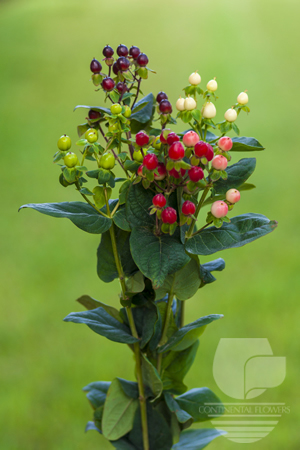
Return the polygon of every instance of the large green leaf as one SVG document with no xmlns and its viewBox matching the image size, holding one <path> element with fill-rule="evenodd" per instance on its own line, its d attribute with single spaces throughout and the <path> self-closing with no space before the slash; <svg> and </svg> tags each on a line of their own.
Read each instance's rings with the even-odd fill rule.
<svg viewBox="0 0 300 450">
<path fill-rule="evenodd" d="M 134 108 L 130 117 L 130 120 L 133 120 L 141 123 L 144 124 L 150 120 L 152 116 L 152 111 L 153 107 L 154 97 L 152 93 L 151 93 L 146 96 L 137 102 Z"/>
<path fill-rule="evenodd" d="M 179 442 L 172 447 L 172 450 L 200 450 L 207 446 L 211 441 L 220 436 L 227 433 L 221 430 L 211 429 L 194 429 L 192 430 L 187 430 L 181 433 Z"/>
<path fill-rule="evenodd" d="M 166 392 L 165 391 L 164 395 L 166 403 L 171 412 L 173 412 L 176 416 L 179 423 L 182 424 L 183 429 L 188 428 L 194 421 L 193 417 L 187 412 L 180 407 L 180 406 L 170 393 Z"/>
<path fill-rule="evenodd" d="M 93 331 L 113 341 L 123 343 L 130 344 L 134 343 L 139 340 L 131 335 L 129 327 L 126 325 L 121 323 L 116 319 L 109 314 L 101 307 L 100 307 L 93 310 L 78 312 L 71 313 L 63 320 L 67 322 L 80 323 L 88 325 Z"/>
<path fill-rule="evenodd" d="M 94 234 L 98 234 L 103 233 L 109 229 L 112 223 L 112 220 L 101 215 L 90 205 L 80 202 L 64 202 L 60 203 L 31 204 L 22 205 L 19 209 L 27 208 L 31 208 L 43 214 L 59 218 L 69 218 L 76 226 L 84 231 Z M 106 208 L 101 210 L 104 212 Z"/>
<path fill-rule="evenodd" d="M 243 152 L 244 151 L 260 151 L 265 149 L 255 138 L 249 137 L 233 137 L 232 139 L 233 143 L 233 147 L 232 147 L 231 151 Z"/>
<path fill-rule="evenodd" d="M 125 231 L 131 231 L 131 228 L 126 216 L 126 210 L 125 205 L 121 205 L 116 212 L 113 217 L 113 220 L 116 225 L 121 229 Z"/>
<path fill-rule="evenodd" d="M 233 188 L 238 189 L 251 175 L 254 172 L 256 164 L 256 158 L 244 158 L 237 162 L 237 163 L 227 167 L 226 172 L 228 174 L 228 178 L 226 180 L 220 179 L 214 184 L 214 189 L 216 194 L 225 194 L 228 190 Z"/>
<path fill-rule="evenodd" d="M 104 405 L 107 393 L 108 390 L 111 384 L 111 382 L 105 382 L 101 381 L 99 382 L 95 382 L 91 383 L 83 388 L 83 392 L 87 392 L 86 396 L 91 403 L 92 405 L 95 409 L 99 407 Z"/>
<path fill-rule="evenodd" d="M 210 389 L 206 387 L 196 388 L 190 390 L 178 397 L 176 397 L 176 401 L 179 405 L 179 406 L 193 417 L 195 422 L 200 422 L 210 420 L 212 419 L 207 408 L 206 409 L 207 404 L 218 404 L 218 416 L 220 416 L 224 413 L 224 409 L 223 405 L 221 401 Z"/>
<path fill-rule="evenodd" d="M 105 437 L 110 440 L 117 440 L 129 432 L 132 428 L 135 415 L 138 405 L 138 400 L 130 397 L 125 394 L 119 380 L 113 380 L 107 393 L 106 402 L 105 400 L 102 422 L 102 432 Z"/>
<path fill-rule="evenodd" d="M 84 295 L 79 298 L 76 301 L 83 305 L 86 309 L 91 310 L 101 307 L 109 314 L 120 322 L 122 323 L 123 321 L 118 310 L 115 308 L 111 306 L 94 299 L 88 295 Z"/>
<path fill-rule="evenodd" d="M 224 270 L 225 266 L 225 262 L 222 258 L 218 258 L 218 259 L 212 261 L 204 264 L 200 266 L 201 288 L 205 285 L 213 282 L 217 280 L 216 279 L 212 274 L 211 272 L 216 271 L 220 271 Z"/>
<path fill-rule="evenodd" d="M 156 369 L 144 354 L 142 354 L 142 369 L 143 381 L 146 386 L 150 389 L 152 393 L 155 398 L 161 395 L 163 388 L 163 384 L 161 379 Z"/>
<path fill-rule="evenodd" d="M 174 351 L 180 351 L 184 350 L 192 345 L 204 331 L 203 327 L 209 324 L 214 321 L 223 317 L 223 315 L 217 314 L 212 314 L 207 316 L 202 317 L 192 323 L 188 324 L 181 328 L 172 335 L 165 345 L 161 346 L 158 351 L 159 353 L 168 351 L 172 349 Z"/>
<path fill-rule="evenodd" d="M 158 236 L 154 235 L 151 229 L 144 227 L 134 227 L 130 237 L 130 247 L 133 259 L 142 273 L 148 278 L 152 280 L 154 289 L 155 289 L 162 285 L 168 274 L 171 274 L 179 270 L 190 261 L 190 257 L 185 253 L 184 246 L 181 242 L 178 236 L 179 233 L 176 233 L 172 236 L 165 234 Z"/>
<path fill-rule="evenodd" d="M 125 436 L 115 441 L 110 441 L 113 446 L 118 450 L 138 450 L 137 447 L 136 447 L 132 444 L 127 436 Z"/>
<path fill-rule="evenodd" d="M 154 332 L 155 323 L 158 319 L 158 314 L 157 309 L 155 304 L 151 302 L 147 302 L 145 305 L 133 307 L 132 311 L 136 327 L 138 334 L 141 338 L 140 347 L 144 348 L 151 338 Z"/>
<path fill-rule="evenodd" d="M 273 231 L 277 226 L 277 222 L 273 220 L 271 222 L 265 215 L 248 213 L 232 218 L 230 223 L 223 223 L 222 228 L 209 227 L 187 241 L 185 247 L 189 253 L 201 255 L 209 255 L 225 249 L 240 247 L 257 239 Z"/>
<path fill-rule="evenodd" d="M 144 189 L 141 183 L 131 185 L 128 191 L 128 195 L 126 205 L 126 217 L 131 227 L 140 226 L 150 226 L 155 224 L 155 219 L 154 215 L 149 215 L 149 208 L 152 206 L 153 192 L 149 190 Z"/>
</svg>

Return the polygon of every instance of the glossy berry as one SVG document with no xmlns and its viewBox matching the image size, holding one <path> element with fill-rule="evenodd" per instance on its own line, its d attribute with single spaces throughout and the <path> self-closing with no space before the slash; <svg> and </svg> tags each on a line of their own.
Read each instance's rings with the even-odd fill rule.
<svg viewBox="0 0 300 450">
<path fill-rule="evenodd" d="M 176 105 L 176 109 L 179 111 L 184 111 L 185 109 L 185 99 L 180 97 L 177 101 L 175 107 Z"/>
<path fill-rule="evenodd" d="M 133 154 L 133 158 L 136 162 L 140 162 L 141 163 L 143 161 L 144 157 L 141 151 L 134 151 Z"/>
<path fill-rule="evenodd" d="M 138 169 L 137 171 L 137 175 L 141 177 L 145 177 L 144 173 L 143 175 L 143 170 L 144 166 L 145 165 L 141 164 Z"/>
<path fill-rule="evenodd" d="M 137 59 L 137 57 L 138 57 L 140 53 L 140 49 L 139 48 L 135 46 L 131 46 L 130 51 L 129 49 L 129 54 L 133 59 Z"/>
<path fill-rule="evenodd" d="M 111 58 L 113 56 L 114 52 L 114 50 L 108 45 L 104 47 L 103 52 L 104 57 L 109 58 Z"/>
<path fill-rule="evenodd" d="M 58 148 L 62 151 L 66 151 L 70 149 L 71 147 L 71 140 L 69 136 L 65 135 L 64 135 L 60 137 L 57 143 Z"/>
<path fill-rule="evenodd" d="M 118 75 L 119 71 L 117 62 L 114 62 L 113 67 L 112 65 L 113 73 L 116 75 Z"/>
<path fill-rule="evenodd" d="M 196 143 L 194 149 L 195 155 L 200 158 L 205 157 L 208 150 L 208 144 L 202 141 L 200 141 Z"/>
<path fill-rule="evenodd" d="M 115 83 L 113 79 L 109 77 L 105 77 L 107 78 L 104 78 L 101 84 L 103 89 L 108 92 L 113 90 L 115 86 Z"/>
<path fill-rule="evenodd" d="M 206 158 L 208 162 L 212 161 L 212 160 L 214 157 L 214 151 L 212 146 L 208 144 L 207 145 L 207 151 L 205 157 Z"/>
<path fill-rule="evenodd" d="M 177 215 L 176 210 L 170 207 L 168 207 L 162 211 L 161 218 L 164 224 L 165 223 L 169 224 L 173 224 L 175 223 L 177 219 Z"/>
<path fill-rule="evenodd" d="M 164 163 L 160 162 L 159 162 L 156 170 L 158 173 L 159 174 L 154 173 L 154 176 L 155 180 L 160 181 L 164 179 L 166 177 L 167 171 L 165 166 Z"/>
<path fill-rule="evenodd" d="M 249 100 L 248 96 L 246 92 L 242 92 L 238 95 L 237 100 L 237 101 L 240 105 L 244 105 L 247 104 Z"/>
<path fill-rule="evenodd" d="M 168 134 L 167 139 L 167 143 L 168 145 L 172 145 L 175 141 L 176 142 L 180 141 L 180 139 L 178 135 L 176 133 L 172 132 Z"/>
<path fill-rule="evenodd" d="M 153 205 L 158 208 L 163 208 L 166 204 L 166 199 L 163 194 L 157 194 L 153 197 L 152 201 Z"/>
<path fill-rule="evenodd" d="M 169 171 L 169 175 L 172 176 L 177 179 L 181 178 L 185 175 L 186 171 L 186 170 L 181 168 L 179 172 L 174 168 Z"/>
<path fill-rule="evenodd" d="M 164 114 L 171 114 L 172 112 L 172 106 L 169 100 L 168 100 L 165 99 L 160 102 L 159 107 L 160 112 Z"/>
<path fill-rule="evenodd" d="M 187 147 L 194 147 L 199 141 L 199 135 L 194 131 L 189 131 L 183 135 L 183 144 Z"/>
<path fill-rule="evenodd" d="M 202 179 L 204 178 L 204 172 L 202 168 L 197 166 L 192 166 L 191 169 L 188 170 L 188 175 L 191 181 L 195 183 L 196 183 Z"/>
<path fill-rule="evenodd" d="M 127 46 L 120 44 L 117 48 L 117 52 L 118 56 L 122 57 L 126 57 L 127 56 L 129 52 Z"/>
<path fill-rule="evenodd" d="M 189 96 L 184 100 L 184 104 L 185 110 L 186 110 L 190 111 L 196 109 L 197 105 L 197 104 L 194 98 L 193 98 Z"/>
<path fill-rule="evenodd" d="M 89 119 L 93 120 L 101 118 L 101 113 L 98 111 L 91 109 L 88 114 Z"/>
<path fill-rule="evenodd" d="M 158 93 L 156 99 L 157 103 L 159 103 L 163 100 L 167 100 L 168 98 L 167 94 L 164 92 L 162 91 Z"/>
<path fill-rule="evenodd" d="M 203 108 L 202 110 L 202 114 L 204 118 L 211 119 L 215 117 L 216 115 L 216 110 L 215 105 L 211 102 L 207 102 Z"/>
<path fill-rule="evenodd" d="M 85 138 L 89 143 L 93 143 L 97 141 L 98 137 L 97 129 L 91 128 L 87 130 L 85 134 Z"/>
<path fill-rule="evenodd" d="M 146 54 L 142 53 L 140 53 L 137 58 L 136 60 L 139 66 L 143 67 L 147 66 L 147 65 L 149 61 L 149 60 Z"/>
<path fill-rule="evenodd" d="M 157 168 L 158 164 L 158 160 L 156 155 L 154 154 L 149 153 L 144 157 L 143 161 L 143 165 L 149 170 L 153 170 Z"/>
<path fill-rule="evenodd" d="M 225 113 L 224 116 L 225 120 L 227 120 L 229 122 L 234 122 L 237 118 L 237 113 L 234 109 L 230 108 L 232 109 L 228 109 Z"/>
<path fill-rule="evenodd" d="M 193 73 L 189 76 L 189 83 L 192 85 L 196 85 L 200 84 L 201 80 L 201 76 L 197 73 L 197 71 Z"/>
<path fill-rule="evenodd" d="M 148 144 L 149 142 L 149 137 L 145 132 L 141 131 L 137 133 L 135 138 L 136 140 L 136 144 L 141 147 L 142 147 Z"/>
<path fill-rule="evenodd" d="M 101 157 L 100 162 L 100 166 L 103 168 L 108 170 L 113 169 L 113 168 L 115 165 L 115 160 L 114 156 L 110 153 L 104 153 Z"/>
<path fill-rule="evenodd" d="M 129 118 L 130 117 L 132 112 L 130 107 L 127 105 L 125 105 L 125 112 L 123 114 L 125 118 Z"/>
<path fill-rule="evenodd" d="M 233 143 L 231 138 L 226 136 L 224 136 L 220 138 L 218 142 L 218 146 L 221 150 L 226 151 L 228 151 L 232 149 Z"/>
<path fill-rule="evenodd" d="M 226 169 L 228 162 L 226 158 L 224 156 L 220 155 L 217 155 L 213 158 L 212 163 L 212 167 L 217 170 L 222 170 L 222 171 Z"/>
<path fill-rule="evenodd" d="M 214 202 L 211 207 L 211 212 L 214 217 L 218 218 L 222 218 L 226 216 L 228 212 L 228 205 L 223 201 L 219 200 L 219 201 Z"/>
<path fill-rule="evenodd" d="M 101 72 L 102 68 L 102 66 L 100 62 L 94 58 L 91 63 L 90 65 L 90 69 L 93 73 L 97 73 Z"/>
<path fill-rule="evenodd" d="M 121 113 L 122 111 L 122 106 L 118 103 L 114 103 L 116 104 L 111 105 L 110 110 L 113 115 L 116 115 Z"/>
<path fill-rule="evenodd" d="M 78 162 L 78 159 L 76 154 L 71 152 L 68 152 L 64 158 L 64 164 L 69 168 L 71 168 L 75 167 Z"/>
<path fill-rule="evenodd" d="M 166 144 L 167 144 L 167 138 L 168 134 L 172 131 L 169 129 L 165 129 L 161 132 L 160 136 L 160 139 L 161 143 Z"/>
<path fill-rule="evenodd" d="M 130 61 L 125 57 L 119 57 L 117 61 L 117 66 L 120 71 L 124 71 L 128 70 L 128 69 L 130 65 Z"/>
<path fill-rule="evenodd" d="M 217 81 L 214 79 L 213 79 L 208 82 L 206 87 L 208 91 L 213 92 L 215 92 L 217 90 L 218 86 Z"/>
<path fill-rule="evenodd" d="M 185 201 L 182 206 L 182 213 L 187 216 L 193 215 L 195 212 L 196 208 L 194 203 L 190 201 Z"/>
<path fill-rule="evenodd" d="M 170 147 L 168 151 L 169 158 L 176 161 L 176 160 L 180 160 L 184 157 L 185 153 L 185 151 L 183 145 L 179 142 L 174 142 Z"/>
<path fill-rule="evenodd" d="M 121 82 L 118 82 L 116 86 L 117 91 L 121 94 L 124 92 L 126 92 L 128 89 L 125 83 Z"/>
<path fill-rule="evenodd" d="M 226 192 L 226 200 L 231 203 L 237 203 L 240 199 L 240 192 L 238 190 L 234 189 L 231 189 Z"/>
</svg>

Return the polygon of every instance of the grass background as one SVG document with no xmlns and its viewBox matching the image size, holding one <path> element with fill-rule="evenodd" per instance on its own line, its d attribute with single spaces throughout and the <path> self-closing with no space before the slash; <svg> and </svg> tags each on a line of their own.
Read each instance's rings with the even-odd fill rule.
<svg viewBox="0 0 300 450">
<path fill-rule="evenodd" d="M 95 93 L 90 81 L 89 62 L 94 56 L 100 59 L 103 46 L 109 43 L 115 47 L 120 43 L 137 45 L 148 54 L 150 67 L 157 71 L 144 85 L 144 92 L 165 90 L 174 104 L 190 73 L 198 68 L 204 83 L 216 75 L 219 85 L 217 107 L 219 120 L 241 90 L 249 90 L 251 114 L 241 116 L 237 122 L 244 136 L 256 136 L 268 150 L 254 155 L 259 159 L 257 169 L 251 180 L 258 188 L 244 195 L 235 213 L 257 212 L 279 221 L 279 227 L 274 233 L 250 245 L 224 253 L 227 269 L 218 275 L 218 282 L 202 290 L 187 305 L 187 322 L 209 313 L 225 313 L 225 318 L 209 327 L 203 337 L 195 365 L 186 378 L 189 387 L 208 386 L 229 402 L 216 385 L 212 375 L 213 355 L 221 337 L 268 337 L 275 354 L 287 357 L 287 377 L 282 385 L 263 394 L 259 400 L 266 402 L 284 402 L 292 409 L 269 436 L 254 445 L 256 449 L 299 449 L 299 443 L 299 292 L 299 207 L 296 201 L 300 158 L 297 137 L 299 102 L 299 2 L 290 0 L 217 0 L 213 2 L 168 0 L 147 2 L 112 0 L 108 1 L 22 0 L 0 2 L 0 27 L 1 57 L 0 61 L 1 193 L 1 309 L 0 348 L 1 360 L 0 383 L 0 448 L 5 450 L 26 449 L 61 450 L 95 448 L 108 449 L 113 447 L 94 431 L 84 435 L 84 425 L 93 414 L 80 388 L 94 380 L 110 380 L 116 376 L 133 379 L 133 361 L 129 350 L 94 334 L 87 327 L 64 323 L 62 319 L 70 312 L 81 308 L 73 302 L 80 294 L 89 294 L 107 303 L 117 305 L 118 282 L 108 286 L 97 279 L 95 253 L 100 237 L 83 233 L 66 220 L 55 220 L 30 211 L 16 212 L 23 203 L 76 200 L 76 193 L 58 185 L 58 168 L 51 163 L 58 137 L 65 132 L 76 141 L 76 125 L 84 121 L 84 111 L 71 112 L 76 104 L 102 104 L 101 93 Z M 236 449 L 236 445 L 222 437 L 210 445 L 210 449 Z"/>
</svg>

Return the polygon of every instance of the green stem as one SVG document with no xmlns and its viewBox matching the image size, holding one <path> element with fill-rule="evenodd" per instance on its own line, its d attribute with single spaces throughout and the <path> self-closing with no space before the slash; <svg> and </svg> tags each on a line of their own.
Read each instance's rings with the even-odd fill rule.
<svg viewBox="0 0 300 450">
<path fill-rule="evenodd" d="M 175 275 L 174 276 L 170 291 L 168 295 L 168 300 L 166 313 L 164 325 L 162 334 L 158 347 L 164 345 L 165 341 L 166 341 L 168 328 L 172 312 L 172 306 L 174 295 Z M 160 375 L 161 370 L 162 360 L 162 353 L 158 353 L 157 364 L 157 370 Z"/>
<path fill-rule="evenodd" d="M 210 186 L 207 186 L 204 190 L 201 198 L 197 206 L 196 211 L 194 215 L 196 217 L 192 221 L 188 231 L 186 234 L 186 239 L 188 239 L 192 236 L 194 228 L 198 215 L 205 200 L 207 194 L 210 188 Z"/>
<path fill-rule="evenodd" d="M 184 321 L 185 305 L 185 301 L 181 301 L 181 309 L 180 313 L 181 311 L 180 320 L 180 327 L 181 329 L 184 325 Z"/>
<path fill-rule="evenodd" d="M 93 207 L 98 213 L 107 218 L 109 218 L 109 216 L 104 213 L 91 202 L 86 195 L 80 192 L 80 187 L 78 182 L 76 182 L 75 185 L 77 188 L 77 189 L 81 195 L 86 201 L 89 205 Z"/>
</svg>

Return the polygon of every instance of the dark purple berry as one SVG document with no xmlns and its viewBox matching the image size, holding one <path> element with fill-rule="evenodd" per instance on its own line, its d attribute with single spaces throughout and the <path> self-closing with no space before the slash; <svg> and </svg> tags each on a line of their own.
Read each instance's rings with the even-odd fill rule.
<svg viewBox="0 0 300 450">
<path fill-rule="evenodd" d="M 121 58 L 121 56 L 125 57 L 129 54 L 127 46 L 120 44 L 117 49 L 117 53 Z"/>
<path fill-rule="evenodd" d="M 119 75 L 118 74 L 119 71 L 117 62 L 114 62 L 113 67 L 113 71 L 115 75 Z"/>
<path fill-rule="evenodd" d="M 102 88 L 106 91 L 112 91 L 114 89 L 115 85 L 115 83 L 113 79 L 109 77 L 107 77 L 103 79 L 102 84 Z"/>
<path fill-rule="evenodd" d="M 132 46 L 129 51 L 130 56 L 134 59 L 138 59 L 136 58 L 138 57 L 140 53 L 140 49 L 138 47 L 134 46 Z"/>
<path fill-rule="evenodd" d="M 148 63 L 149 60 L 146 54 L 142 53 L 140 53 L 137 58 L 137 62 L 141 67 L 145 67 Z"/>
<path fill-rule="evenodd" d="M 130 65 L 130 61 L 125 57 L 119 57 L 117 61 L 117 66 L 120 71 L 124 71 L 128 70 L 128 69 Z"/>
<path fill-rule="evenodd" d="M 95 119 L 99 119 L 101 117 L 101 113 L 98 111 L 94 111 L 96 110 L 90 109 L 88 115 L 89 119 L 93 120 Z"/>
<path fill-rule="evenodd" d="M 97 73 L 101 72 L 102 68 L 102 66 L 100 62 L 94 58 L 91 63 L 90 65 L 90 69 L 93 73 Z"/>
<path fill-rule="evenodd" d="M 103 55 L 107 58 L 111 58 L 114 53 L 114 50 L 108 45 L 104 47 L 103 51 Z"/>
<path fill-rule="evenodd" d="M 116 86 L 116 88 L 121 95 L 122 93 L 127 91 L 128 89 L 125 83 L 121 82 L 118 82 Z"/>
<path fill-rule="evenodd" d="M 160 102 L 159 107 L 160 112 L 164 114 L 168 114 L 172 113 L 172 107 L 171 103 L 167 100 L 165 99 Z"/>
<path fill-rule="evenodd" d="M 167 94 L 164 92 L 162 91 L 158 93 L 156 99 L 156 100 L 159 104 L 162 100 L 166 99 L 167 101 L 168 97 Z"/>
</svg>

